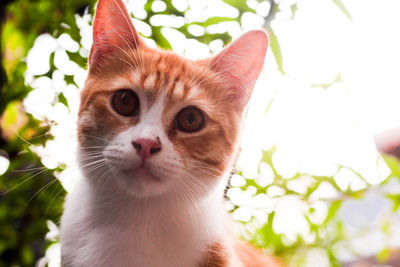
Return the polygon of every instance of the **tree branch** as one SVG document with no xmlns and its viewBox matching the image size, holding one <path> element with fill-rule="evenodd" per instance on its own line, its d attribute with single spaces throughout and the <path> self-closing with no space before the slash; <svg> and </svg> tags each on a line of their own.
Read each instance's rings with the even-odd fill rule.
<svg viewBox="0 0 400 267">
<path fill-rule="evenodd" d="M 275 2 L 275 0 L 269 0 L 270 6 L 270 8 L 268 14 L 265 19 L 265 24 L 264 22 L 263 28 L 267 30 L 270 28 L 270 24 L 273 19 L 274 21 L 277 11 L 277 6 Z"/>
</svg>

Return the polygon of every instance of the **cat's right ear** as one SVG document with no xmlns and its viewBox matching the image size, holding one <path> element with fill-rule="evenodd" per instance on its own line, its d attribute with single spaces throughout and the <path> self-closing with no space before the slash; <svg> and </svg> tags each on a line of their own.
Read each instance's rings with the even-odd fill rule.
<svg viewBox="0 0 400 267">
<path fill-rule="evenodd" d="M 99 0 L 93 24 L 93 42 L 89 58 L 89 66 L 92 67 L 101 62 L 115 52 L 121 52 L 127 49 L 136 49 L 140 45 L 140 39 L 132 23 L 131 18 L 122 0 Z"/>
<path fill-rule="evenodd" d="M 262 69 L 268 45 L 268 37 L 265 31 L 259 30 L 253 30 L 244 34 L 225 48 L 217 55 L 210 59 L 205 60 L 213 70 L 214 70 L 224 79 L 226 83 L 230 85 L 231 100 L 238 104 L 239 106 L 244 107 L 248 102 L 256 81 Z"/>
</svg>

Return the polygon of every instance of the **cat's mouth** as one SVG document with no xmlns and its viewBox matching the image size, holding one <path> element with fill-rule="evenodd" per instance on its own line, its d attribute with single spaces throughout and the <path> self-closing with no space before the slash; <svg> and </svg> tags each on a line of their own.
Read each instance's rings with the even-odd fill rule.
<svg viewBox="0 0 400 267">
<path fill-rule="evenodd" d="M 157 176 L 152 174 L 147 168 L 143 166 L 140 166 L 136 168 L 121 169 L 121 173 L 128 177 L 131 177 L 135 179 L 149 179 L 160 182 L 162 180 Z"/>
</svg>

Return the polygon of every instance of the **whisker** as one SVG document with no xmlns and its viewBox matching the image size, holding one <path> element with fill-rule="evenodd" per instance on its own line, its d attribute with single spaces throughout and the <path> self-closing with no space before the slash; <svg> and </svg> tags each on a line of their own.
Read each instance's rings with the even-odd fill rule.
<svg viewBox="0 0 400 267">
<path fill-rule="evenodd" d="M 38 172 L 32 176 L 28 178 L 14 186 L 9 189 L 3 193 L 1 194 L 4 195 L 5 195 L 9 193 L 18 187 L 30 180 L 46 171 L 50 171 L 50 170 L 46 168 Z M 18 179 L 18 180 L 22 179 L 27 176 L 29 175 L 25 175 Z"/>
<path fill-rule="evenodd" d="M 107 140 L 106 139 L 91 135 L 85 134 L 80 134 L 83 136 L 94 138 L 101 141 L 105 142 L 109 144 L 111 144 L 113 143 Z"/>
<path fill-rule="evenodd" d="M 45 167 L 34 167 L 30 168 L 17 170 L 13 170 L 9 171 L 12 173 L 18 173 L 32 171 L 39 170 L 48 169 Z"/>
<path fill-rule="evenodd" d="M 44 217 L 47 217 L 47 215 L 52 205 L 60 195 L 63 191 L 65 191 L 64 187 L 61 184 L 58 185 L 59 186 L 61 185 L 61 188 L 57 191 L 56 195 L 52 198 L 52 200 L 49 204 L 46 210 L 46 214 L 45 212 L 46 216 Z"/>
<path fill-rule="evenodd" d="M 90 162 L 86 164 L 81 166 L 81 168 L 87 169 L 85 168 L 89 167 L 97 166 L 97 164 L 103 163 L 107 163 L 106 159 L 103 158 L 92 162 Z"/>
<path fill-rule="evenodd" d="M 42 192 L 51 185 L 55 182 L 56 182 L 59 180 L 55 178 L 55 179 L 51 181 L 41 188 L 40 190 L 33 194 L 25 204 L 24 206 L 25 208 L 28 204 L 34 197 Z"/>
</svg>

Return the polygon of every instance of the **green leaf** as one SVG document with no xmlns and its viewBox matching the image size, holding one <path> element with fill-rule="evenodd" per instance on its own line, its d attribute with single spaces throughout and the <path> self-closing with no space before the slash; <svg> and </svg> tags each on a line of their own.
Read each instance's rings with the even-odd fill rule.
<svg viewBox="0 0 400 267">
<path fill-rule="evenodd" d="M 335 5 L 351 20 L 352 22 L 352 18 L 349 12 L 342 2 L 341 0 L 332 0 Z"/>
<path fill-rule="evenodd" d="M 263 150 L 262 153 L 262 158 L 261 162 L 265 162 L 272 166 L 273 166 L 272 158 L 277 149 L 278 148 L 274 145 L 271 149 L 267 150 Z"/>
<path fill-rule="evenodd" d="M 298 3 L 294 3 L 296 4 L 293 4 L 290 8 L 292 12 L 292 17 L 291 18 L 293 19 L 295 15 L 299 8 L 298 7 Z"/>
<path fill-rule="evenodd" d="M 274 231 L 273 224 L 275 213 L 276 212 L 271 212 L 268 216 L 268 220 L 266 224 L 256 232 L 256 233 L 251 241 L 253 244 L 259 247 L 267 248 L 267 247 L 275 252 L 281 251 L 285 249 L 285 245 L 283 242 L 283 236 L 282 234 L 278 234 Z"/>
<path fill-rule="evenodd" d="M 157 44 L 162 48 L 168 50 L 172 50 L 172 48 L 169 42 L 163 35 L 161 31 L 162 27 L 160 26 L 156 26 L 158 27 L 153 27 L 153 32 L 151 38 L 156 41 Z"/>
<path fill-rule="evenodd" d="M 247 1 L 239 0 L 223 0 L 223 2 L 224 2 L 237 9 L 238 9 L 238 11 L 242 13 L 245 12 L 251 12 L 256 13 L 256 11 L 248 6 L 246 2 Z"/>
<path fill-rule="evenodd" d="M 271 107 L 276 97 L 277 93 L 275 93 L 274 97 L 270 100 L 267 106 L 264 111 L 264 114 L 267 114 Z"/>
<path fill-rule="evenodd" d="M 327 83 L 315 84 L 310 85 L 313 87 L 320 87 L 324 89 L 325 90 L 332 86 L 334 84 L 343 82 L 343 80 L 341 76 L 341 73 L 339 73 L 332 82 Z"/>
<path fill-rule="evenodd" d="M 285 74 L 285 72 L 283 69 L 283 63 L 281 50 L 280 45 L 276 36 L 272 29 L 270 29 L 269 32 L 270 42 L 270 46 L 275 59 L 278 66 L 279 71 L 283 74 Z"/>
<path fill-rule="evenodd" d="M 387 194 L 386 196 L 392 201 L 393 205 L 393 212 L 397 212 L 399 210 L 400 204 L 400 195 L 394 194 Z"/>
<path fill-rule="evenodd" d="M 67 107 L 69 108 L 68 102 L 66 98 L 63 93 L 60 93 L 58 96 L 58 101 L 63 104 Z"/>
<path fill-rule="evenodd" d="M 207 21 L 201 22 L 194 22 L 187 25 L 189 25 L 193 24 L 200 25 L 204 27 L 206 27 L 223 22 L 232 21 L 237 21 L 237 19 L 236 18 L 224 17 L 211 17 L 206 20 Z"/>
<path fill-rule="evenodd" d="M 399 162 L 397 158 L 389 155 L 382 155 L 383 158 L 388 167 L 390 168 L 391 172 L 390 176 L 395 176 L 398 178 L 400 178 L 400 166 Z"/>
<path fill-rule="evenodd" d="M 341 267 L 342 265 L 338 259 L 337 256 L 332 248 L 331 248 L 327 249 L 328 258 L 331 266 L 332 267 Z"/>
<path fill-rule="evenodd" d="M 382 263 L 383 264 L 387 262 L 390 256 L 390 250 L 387 248 L 385 248 L 379 252 L 376 256 L 376 258 L 378 262 L 378 263 Z"/>
<path fill-rule="evenodd" d="M 325 224 L 330 220 L 333 218 L 334 218 L 342 204 L 342 202 L 341 200 L 337 200 L 337 201 L 332 202 L 329 208 L 327 216 L 324 223 Z"/>
</svg>

